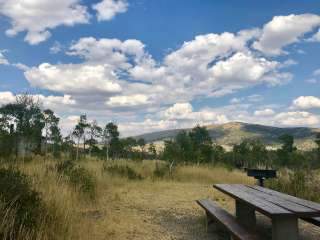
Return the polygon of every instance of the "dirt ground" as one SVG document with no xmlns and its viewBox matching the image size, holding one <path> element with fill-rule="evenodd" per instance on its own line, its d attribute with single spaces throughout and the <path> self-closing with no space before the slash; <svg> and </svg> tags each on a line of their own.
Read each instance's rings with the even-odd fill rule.
<svg viewBox="0 0 320 240">
<path fill-rule="evenodd" d="M 82 213 L 84 218 L 88 218 L 92 225 L 92 231 L 87 235 L 89 239 L 115 239 L 120 240 L 129 239 L 136 240 L 140 239 L 151 240 L 201 240 L 226 239 L 226 235 L 218 231 L 213 225 L 206 233 L 204 211 L 195 203 L 195 199 L 210 198 L 216 201 L 223 207 L 233 213 L 234 204 L 233 200 L 215 190 L 208 184 L 193 183 L 165 182 L 142 182 L 120 182 L 111 187 L 107 187 L 102 193 L 101 200 L 93 209 L 89 209 Z M 300 231 L 301 239 L 307 240 L 320 239 L 320 228 L 311 225 L 300 221 L 299 225 Z M 257 228 L 263 239 L 271 239 L 271 223 L 269 219 L 257 213 Z"/>
</svg>

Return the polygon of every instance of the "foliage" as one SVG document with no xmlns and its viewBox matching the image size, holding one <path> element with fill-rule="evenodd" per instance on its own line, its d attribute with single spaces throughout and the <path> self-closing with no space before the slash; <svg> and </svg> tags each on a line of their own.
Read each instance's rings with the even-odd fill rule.
<svg viewBox="0 0 320 240">
<path fill-rule="evenodd" d="M 65 160 L 67 161 L 63 161 L 56 164 L 56 169 L 58 173 L 63 175 L 67 177 L 68 181 L 79 191 L 91 199 L 94 199 L 96 194 L 96 183 L 95 178 L 91 175 L 89 171 L 82 167 L 78 166 L 76 166 L 74 161 L 70 160 Z"/>
<path fill-rule="evenodd" d="M 44 205 L 40 196 L 37 192 L 31 189 L 29 181 L 26 175 L 23 174 L 19 171 L 11 168 L 7 169 L 2 168 L 0 171 L 0 195 L 1 203 L 4 205 L 4 209 L 12 210 L 14 211 L 15 219 L 12 227 L 13 235 L 17 234 L 21 227 L 26 229 L 33 230 L 39 228 L 41 216 L 44 211 Z"/>
<path fill-rule="evenodd" d="M 128 166 L 118 165 L 115 165 L 111 166 L 105 166 L 104 169 L 106 171 L 113 175 L 118 175 L 122 177 L 125 177 L 131 180 L 142 180 L 143 178 L 140 174 L 135 171 L 135 170 Z"/>
<path fill-rule="evenodd" d="M 169 170 L 169 166 L 166 164 L 159 164 L 157 161 L 155 167 L 155 168 L 153 172 L 153 177 L 156 178 L 163 178 L 168 174 Z"/>
</svg>

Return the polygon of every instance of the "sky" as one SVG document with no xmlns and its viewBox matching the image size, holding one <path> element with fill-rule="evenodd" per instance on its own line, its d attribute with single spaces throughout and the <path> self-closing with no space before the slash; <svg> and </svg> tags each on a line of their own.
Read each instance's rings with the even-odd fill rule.
<svg viewBox="0 0 320 240">
<path fill-rule="evenodd" d="M 112 121 L 118 124 L 122 136 L 130 136 L 148 132 L 204 125 L 219 124 L 236 121 L 284 127 L 320 127 L 320 2 L 316 0 L 299 1 L 295 0 L 272 1 L 236 0 L 217 1 L 207 0 L 17 0 L 0 0 L 0 105 L 14 101 L 16 96 L 25 92 L 33 95 L 41 101 L 43 108 L 51 108 L 60 118 L 60 124 L 64 134 L 68 134 L 79 119 L 79 114 L 87 114 L 89 121 L 96 120 L 102 125 Z"/>
</svg>

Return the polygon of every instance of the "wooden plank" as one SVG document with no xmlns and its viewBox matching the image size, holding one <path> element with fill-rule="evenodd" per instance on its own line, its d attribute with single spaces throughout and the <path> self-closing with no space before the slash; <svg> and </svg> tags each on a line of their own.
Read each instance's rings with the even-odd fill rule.
<svg viewBox="0 0 320 240">
<path fill-rule="evenodd" d="M 290 201 L 274 195 L 264 192 L 255 189 L 250 187 L 251 186 L 239 185 L 238 188 L 247 193 L 252 195 L 270 202 L 283 208 L 295 213 L 298 217 L 308 217 L 319 216 L 319 211 Z"/>
<path fill-rule="evenodd" d="M 273 195 L 291 202 L 302 205 L 303 206 L 314 209 L 318 211 L 320 211 L 320 204 L 318 203 L 303 199 L 299 198 L 283 193 L 266 188 L 258 186 L 247 186 L 249 187 L 271 195 Z M 320 212 L 319 215 L 320 217 Z"/>
<path fill-rule="evenodd" d="M 197 203 L 206 210 L 206 212 L 210 214 L 215 220 L 225 227 L 228 232 L 236 239 L 243 240 L 255 240 L 260 239 L 253 233 L 252 233 L 240 225 L 234 217 L 230 214 L 224 210 L 222 209 L 215 203 L 211 200 L 207 199 L 202 199 L 204 200 L 198 200 Z"/>
<path fill-rule="evenodd" d="M 265 200 L 242 191 L 239 187 L 241 185 L 229 184 L 215 184 L 214 187 L 215 188 L 220 191 L 228 195 L 241 202 L 243 202 L 251 206 L 257 210 L 258 211 L 270 217 L 285 216 L 295 215 L 294 214 L 294 213 L 286 209 Z"/>
</svg>

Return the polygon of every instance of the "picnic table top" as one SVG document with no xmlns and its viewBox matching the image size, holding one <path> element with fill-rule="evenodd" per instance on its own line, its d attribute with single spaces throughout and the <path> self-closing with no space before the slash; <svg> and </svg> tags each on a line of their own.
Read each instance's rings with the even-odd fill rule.
<svg viewBox="0 0 320 240">
<path fill-rule="evenodd" d="M 320 204 L 310 201 L 302 199 L 289 195 L 266 188 L 258 186 L 254 186 L 239 184 L 215 184 L 213 187 L 222 192 L 228 195 L 236 200 L 247 204 L 251 206 L 256 210 L 272 218 L 275 217 L 288 216 L 302 217 L 306 218 L 311 217 L 320 217 Z"/>
</svg>

